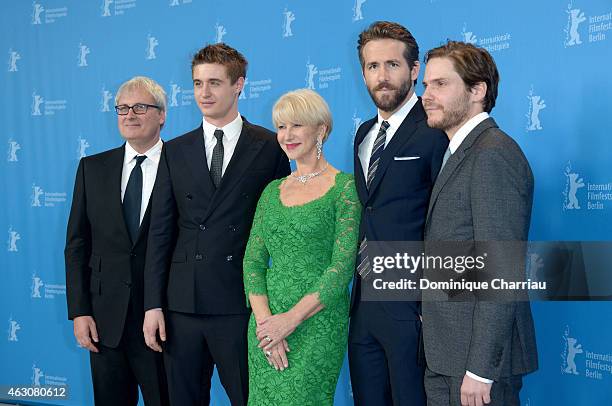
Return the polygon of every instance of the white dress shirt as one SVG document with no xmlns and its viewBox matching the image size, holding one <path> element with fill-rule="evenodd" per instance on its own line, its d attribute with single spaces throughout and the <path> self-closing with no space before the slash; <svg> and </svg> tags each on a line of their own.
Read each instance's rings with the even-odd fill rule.
<svg viewBox="0 0 612 406">
<path fill-rule="evenodd" d="M 464 125 L 460 127 L 451 139 L 450 139 L 448 148 L 450 149 L 451 154 L 453 154 L 461 144 L 467 136 L 476 126 L 489 117 L 488 113 L 484 112 L 481 112 L 467 121 Z"/>
<path fill-rule="evenodd" d="M 462 126 L 458 129 L 449 142 L 449 146 L 448 147 L 452 155 L 455 152 L 468 135 L 476 126 L 489 117 L 488 113 L 483 112 L 478 114 L 470 119 Z M 471 372 L 466 370 L 466 375 L 480 382 L 489 384 L 493 383 L 493 380 L 481 377 Z"/>
<path fill-rule="evenodd" d="M 121 201 L 123 202 L 124 195 L 131 172 L 136 165 L 136 161 L 135 157 L 139 155 L 146 155 L 146 159 L 141 164 L 143 175 L 143 181 L 142 198 L 140 214 L 140 221 L 141 223 L 148 205 L 155 181 L 163 143 L 160 138 L 155 145 L 143 154 L 139 153 L 132 148 L 128 142 L 126 142 L 121 182 Z"/>
<path fill-rule="evenodd" d="M 214 130 L 221 129 L 224 133 L 222 140 L 223 142 L 224 152 L 222 170 L 222 176 L 223 176 L 235 150 L 238 140 L 242 130 L 243 121 L 239 113 L 236 118 L 225 126 L 221 128 L 207 122 L 205 117 L 203 120 L 203 127 L 205 147 L 206 157 L 208 168 L 210 169 L 214 147 L 216 146 L 217 140 L 214 135 Z"/>
<path fill-rule="evenodd" d="M 418 98 L 414 92 L 406 103 L 397 111 L 386 120 L 382 118 L 379 110 L 377 121 L 369 131 L 359 146 L 358 154 L 362 167 L 364 175 L 367 178 L 370 157 L 372 152 L 372 148 L 377 135 L 383 121 L 387 121 L 389 126 L 386 132 L 385 147 L 389 144 L 395 133 L 406 117 L 417 102 Z"/>
</svg>

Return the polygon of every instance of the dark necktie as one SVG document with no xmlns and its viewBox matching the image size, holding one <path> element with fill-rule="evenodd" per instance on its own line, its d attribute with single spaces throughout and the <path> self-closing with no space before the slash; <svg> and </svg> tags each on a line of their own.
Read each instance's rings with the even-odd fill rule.
<svg viewBox="0 0 612 406">
<path fill-rule="evenodd" d="M 222 130 L 218 129 L 214 130 L 214 135 L 217 140 L 217 142 L 213 150 L 213 151 L 210 169 L 210 173 L 214 186 L 218 187 L 221 181 L 222 177 L 223 158 L 224 152 L 224 148 L 222 139 L 224 134 Z"/>
<path fill-rule="evenodd" d="M 381 125 L 373 146 L 369 162 L 368 171 L 366 181 L 367 188 L 369 189 L 372 182 L 376 174 L 379 162 L 385 147 L 386 136 L 386 132 L 389 126 L 388 121 L 383 121 Z M 363 279 L 371 272 L 371 266 L 367 252 L 367 239 L 365 236 L 361 243 L 358 252 L 358 258 L 359 262 L 357 268 L 357 272 Z"/>
<path fill-rule="evenodd" d="M 123 204 L 123 213 L 131 240 L 134 242 L 137 237 L 140 224 L 140 216 L 142 199 L 143 175 L 141 165 L 143 161 L 147 158 L 145 155 L 135 156 L 136 163 L 130 174 L 124 195 Z"/>
<path fill-rule="evenodd" d="M 372 181 L 376 174 L 377 168 L 381 157 L 385 147 L 386 136 L 386 132 L 390 124 L 386 121 L 382 121 L 380 128 L 373 145 L 369 163 L 366 183 L 369 190 Z"/>
</svg>

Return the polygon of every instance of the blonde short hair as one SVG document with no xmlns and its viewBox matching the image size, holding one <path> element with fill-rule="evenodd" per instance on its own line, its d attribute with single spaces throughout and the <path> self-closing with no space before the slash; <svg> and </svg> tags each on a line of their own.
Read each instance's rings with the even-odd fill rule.
<svg viewBox="0 0 612 406">
<path fill-rule="evenodd" d="M 118 90 L 115 99 L 115 104 L 117 104 L 121 96 L 124 92 L 139 88 L 148 92 L 153 98 L 160 111 L 165 113 L 166 109 L 166 93 L 160 85 L 152 79 L 144 76 L 136 76 L 122 84 Z"/>
<path fill-rule="evenodd" d="M 309 89 L 299 89 L 287 93 L 283 95 L 278 99 L 273 108 L 272 115 L 273 122 L 276 128 L 282 123 L 296 123 L 314 126 L 325 125 L 326 129 L 322 141 L 325 142 L 332 130 L 332 116 L 328 105 L 324 99 L 317 93 Z"/>
</svg>

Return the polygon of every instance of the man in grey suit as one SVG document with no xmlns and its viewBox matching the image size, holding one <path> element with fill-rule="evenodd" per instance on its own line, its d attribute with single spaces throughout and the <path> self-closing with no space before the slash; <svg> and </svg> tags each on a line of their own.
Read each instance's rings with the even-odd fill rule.
<svg viewBox="0 0 612 406">
<path fill-rule="evenodd" d="M 493 253 L 500 263 L 521 262 L 501 249 L 499 242 L 524 241 L 528 237 L 533 195 L 533 176 L 529 165 L 519 146 L 488 116 L 495 104 L 499 75 L 494 61 L 488 51 L 466 43 L 450 41 L 426 54 L 423 101 L 429 127 L 442 129 L 448 136 L 450 143 L 432 192 L 425 227 L 425 244 L 445 241 L 486 242 L 497 248 Z M 423 292 L 422 312 L 425 356 L 427 365 L 425 383 L 428 405 L 518 405 L 523 375 L 536 370 L 538 365 L 534 329 L 529 301 L 482 301 L 478 294 L 463 290 L 460 300 L 451 297 L 454 292 L 446 292 L 448 300 L 427 300 L 427 292 Z"/>
</svg>

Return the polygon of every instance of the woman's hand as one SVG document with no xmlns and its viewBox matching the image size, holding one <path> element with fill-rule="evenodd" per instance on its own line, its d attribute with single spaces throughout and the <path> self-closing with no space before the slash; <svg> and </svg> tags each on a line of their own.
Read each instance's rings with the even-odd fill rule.
<svg viewBox="0 0 612 406">
<path fill-rule="evenodd" d="M 289 312 L 285 312 L 270 316 L 264 319 L 257 325 L 256 334 L 260 343 L 258 347 L 263 349 L 265 351 L 269 351 L 280 343 L 294 331 L 300 323 L 299 319 Z"/>
<path fill-rule="evenodd" d="M 269 364 L 273 367 L 278 371 L 282 371 L 289 366 L 287 357 L 286 353 L 290 351 L 287 341 L 283 339 L 275 346 L 268 350 L 262 350 Z"/>
</svg>

